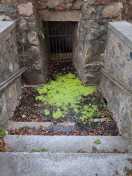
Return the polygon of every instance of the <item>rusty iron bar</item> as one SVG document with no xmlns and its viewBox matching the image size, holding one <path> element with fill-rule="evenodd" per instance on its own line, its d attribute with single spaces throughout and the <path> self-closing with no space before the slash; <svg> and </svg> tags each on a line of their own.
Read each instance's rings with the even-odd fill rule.
<svg viewBox="0 0 132 176">
<path fill-rule="evenodd" d="M 9 78 L 4 81 L 0 83 L 0 93 L 2 91 L 7 87 L 14 81 L 20 77 L 27 69 L 28 68 L 24 67 L 18 70 L 10 76 L 9 77 Z"/>
</svg>

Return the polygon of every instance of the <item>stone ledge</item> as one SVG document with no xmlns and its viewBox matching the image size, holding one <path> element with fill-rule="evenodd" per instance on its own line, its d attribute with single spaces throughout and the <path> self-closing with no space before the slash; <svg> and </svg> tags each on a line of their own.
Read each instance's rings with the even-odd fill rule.
<svg viewBox="0 0 132 176">
<path fill-rule="evenodd" d="M 49 151 L 47 152 L 70 153 L 114 153 L 112 152 L 121 153 L 128 153 L 128 140 L 120 136 L 44 136 L 36 135 L 38 136 L 32 135 L 28 136 L 26 135 L 22 136 L 14 135 L 7 135 L 5 138 L 5 142 L 11 152 L 32 152 L 34 148 L 35 149 L 40 149 L 45 148 Z M 96 144 L 96 140 L 100 140 L 100 144 Z"/>
<path fill-rule="evenodd" d="M 46 129 L 51 128 L 53 127 L 54 123 L 52 122 L 19 122 L 11 121 L 11 119 L 8 123 L 8 129 L 18 129 L 26 127 L 31 128 L 37 129 L 42 128 L 46 130 Z M 74 122 L 62 122 L 60 123 L 59 123 L 55 126 L 66 127 L 64 128 L 69 127 L 74 128 L 75 124 Z"/>
<path fill-rule="evenodd" d="M 109 25 L 109 29 L 115 32 L 118 37 L 119 35 L 119 38 L 125 42 L 127 46 L 128 45 L 131 49 L 132 47 L 132 24 L 126 21 L 119 21 L 117 22 L 110 22 Z"/>
<path fill-rule="evenodd" d="M 0 34 L 3 34 L 1 33 L 8 29 L 12 29 L 14 27 L 15 21 L 0 21 Z"/>
</svg>

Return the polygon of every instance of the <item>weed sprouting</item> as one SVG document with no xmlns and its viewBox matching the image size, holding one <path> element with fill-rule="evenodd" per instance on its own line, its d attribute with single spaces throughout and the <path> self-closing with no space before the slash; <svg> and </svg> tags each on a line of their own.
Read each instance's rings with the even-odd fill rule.
<svg viewBox="0 0 132 176">
<path fill-rule="evenodd" d="M 89 104 L 85 106 L 81 104 L 82 97 L 84 97 L 90 95 L 91 95 L 96 92 L 96 86 L 87 86 L 82 83 L 74 74 L 68 73 L 69 74 L 59 75 L 57 76 L 55 80 L 52 80 L 50 81 L 46 84 L 45 85 L 38 88 L 37 89 L 38 94 L 40 94 L 35 99 L 43 103 L 44 103 L 45 107 L 50 107 L 48 106 L 52 107 L 44 110 L 44 114 L 47 118 L 50 114 L 54 120 L 58 120 L 63 119 L 66 115 L 72 108 L 72 110 L 75 114 L 79 114 L 80 118 L 80 121 L 85 124 L 88 120 L 97 116 L 98 116 L 98 107 L 95 105 L 89 105 Z"/>
</svg>

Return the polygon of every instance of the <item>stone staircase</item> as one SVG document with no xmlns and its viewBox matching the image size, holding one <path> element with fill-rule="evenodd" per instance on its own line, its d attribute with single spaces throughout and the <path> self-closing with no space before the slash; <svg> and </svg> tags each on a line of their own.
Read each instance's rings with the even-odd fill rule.
<svg viewBox="0 0 132 176">
<path fill-rule="evenodd" d="M 51 153 L 128 153 L 128 141 L 119 136 L 38 136 L 34 135 L 28 136 L 9 135 L 5 137 L 5 141 L 8 145 L 9 151 L 12 152 L 26 152 L 43 151 Z"/>
<path fill-rule="evenodd" d="M 132 153 L 128 153 L 128 143 L 125 139 L 120 136 L 25 136 L 9 135 L 5 137 L 5 141 L 8 145 L 9 151 L 4 153 L 0 153 L 0 176 L 54 176 L 114 176 L 132 176 Z"/>
<path fill-rule="evenodd" d="M 5 137 L 5 142 L 7 145 L 7 152 L 0 152 L 0 176 L 132 176 L 132 153 L 128 153 L 128 141 L 124 138 L 120 136 L 53 136 L 31 135 L 10 135 L 10 134 Z M 74 129 L 75 125 L 73 122 L 65 122 L 55 125 L 52 124 L 52 122 L 19 122 L 9 121 L 8 126 L 8 130 L 15 129 L 19 130 L 24 127 L 27 127 L 35 129 L 41 129 L 39 128 L 48 129 L 54 127 L 54 130 L 70 130 Z"/>
<path fill-rule="evenodd" d="M 1 176 L 54 176 L 107 176 L 131 176 L 132 171 L 131 173 L 132 166 L 131 161 L 132 157 L 128 154 L 98 154 L 66 153 L 29 153 L 22 152 L 18 153 L 1 153 L 0 156 L 0 172 Z"/>
</svg>

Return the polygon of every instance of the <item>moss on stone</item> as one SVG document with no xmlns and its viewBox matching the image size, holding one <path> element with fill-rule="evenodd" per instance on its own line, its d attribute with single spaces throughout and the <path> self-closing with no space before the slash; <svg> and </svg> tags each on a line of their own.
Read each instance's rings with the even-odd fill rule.
<svg viewBox="0 0 132 176">
<path fill-rule="evenodd" d="M 84 106 L 83 109 L 81 103 L 82 96 L 87 96 L 93 94 L 95 91 L 96 93 L 96 86 L 87 86 L 82 83 L 74 74 L 69 73 L 67 74 L 57 76 L 55 80 L 52 80 L 43 86 L 42 86 L 36 89 L 39 94 L 40 95 L 36 97 L 36 100 L 38 100 L 46 105 L 46 106 L 51 107 L 52 112 L 49 112 L 49 109 L 45 109 L 44 111 L 44 115 L 47 116 L 49 116 L 49 114 L 52 114 L 52 118 L 56 120 L 60 119 L 65 117 L 65 116 L 71 109 L 76 113 L 82 113 L 82 115 L 86 115 L 89 118 L 91 118 L 96 115 L 96 112 L 97 110 L 95 106 Z"/>
<path fill-rule="evenodd" d="M 30 151 L 32 152 L 48 152 L 48 149 L 46 148 L 35 148 Z"/>
</svg>

